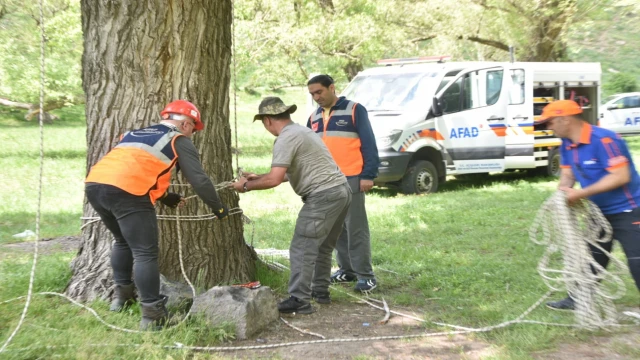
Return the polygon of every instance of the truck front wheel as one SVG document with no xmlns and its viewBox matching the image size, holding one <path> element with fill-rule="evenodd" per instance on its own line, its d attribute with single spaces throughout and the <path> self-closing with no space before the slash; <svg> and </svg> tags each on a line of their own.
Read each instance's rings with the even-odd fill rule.
<svg viewBox="0 0 640 360">
<path fill-rule="evenodd" d="M 553 177 L 559 177 L 561 172 L 560 161 L 560 153 L 558 148 L 553 148 L 548 151 L 548 164 L 544 166 L 536 168 L 536 175 L 539 175 Z"/>
<path fill-rule="evenodd" d="M 424 160 L 419 160 L 410 165 L 407 172 L 401 181 L 401 191 L 405 194 L 424 194 L 437 192 L 439 183 L 439 177 L 435 166 L 431 162 Z"/>
</svg>

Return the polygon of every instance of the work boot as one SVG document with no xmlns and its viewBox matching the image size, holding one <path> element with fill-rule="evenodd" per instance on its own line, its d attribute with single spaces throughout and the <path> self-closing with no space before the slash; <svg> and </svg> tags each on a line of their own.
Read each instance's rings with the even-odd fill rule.
<svg viewBox="0 0 640 360">
<path fill-rule="evenodd" d="M 315 303 L 324 304 L 330 304 L 331 302 L 331 297 L 329 291 L 325 291 L 325 292 L 320 291 L 316 292 L 317 291 L 312 291 L 312 298 L 317 302 Z"/>
<path fill-rule="evenodd" d="M 281 302 L 277 305 L 279 312 L 284 313 L 293 313 L 306 314 L 310 314 L 314 312 L 314 310 L 309 302 L 301 300 L 293 296 Z"/>
<path fill-rule="evenodd" d="M 567 298 L 557 301 L 547 302 L 546 305 L 549 308 L 555 310 L 560 310 L 571 311 L 575 310 L 575 303 L 573 299 L 569 296 Z"/>
<path fill-rule="evenodd" d="M 135 301 L 134 294 L 134 284 L 124 285 L 120 285 L 116 284 L 114 291 L 114 297 L 111 303 L 110 311 L 119 312 L 128 307 Z"/>
<path fill-rule="evenodd" d="M 166 308 L 166 304 L 168 299 L 165 295 L 160 295 L 162 299 L 150 303 L 140 302 L 141 306 L 142 318 L 140 325 L 140 330 L 159 330 L 163 328 L 168 318 L 168 312 Z"/>
</svg>

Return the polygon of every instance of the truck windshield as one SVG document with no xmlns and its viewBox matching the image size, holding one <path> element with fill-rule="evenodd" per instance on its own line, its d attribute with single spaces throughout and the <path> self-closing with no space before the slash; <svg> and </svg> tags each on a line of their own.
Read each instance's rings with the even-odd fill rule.
<svg viewBox="0 0 640 360">
<path fill-rule="evenodd" d="M 607 97 L 603 100 L 603 104 L 605 104 L 619 97 L 620 95 L 618 94 L 616 95 L 611 95 Z"/>
<path fill-rule="evenodd" d="M 365 76 L 359 76 L 354 79 L 341 94 L 350 100 L 360 103 L 369 111 L 400 111 L 409 109 L 418 106 L 424 107 L 425 102 L 429 104 L 439 83 L 436 78 L 437 72 L 423 73 L 389 74 L 384 74 Z"/>
</svg>

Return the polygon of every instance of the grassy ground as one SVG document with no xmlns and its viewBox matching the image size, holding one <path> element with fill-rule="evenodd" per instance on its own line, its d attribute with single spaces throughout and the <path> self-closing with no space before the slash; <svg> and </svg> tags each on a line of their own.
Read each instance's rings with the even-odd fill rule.
<svg viewBox="0 0 640 360">
<path fill-rule="evenodd" d="M 547 291 L 535 270 L 543 249 L 529 241 L 527 231 L 540 205 L 555 190 L 556 180 L 548 178 L 533 178 L 521 172 L 446 182 L 439 193 L 427 196 L 404 196 L 388 189 L 375 189 L 366 199 L 371 230 L 373 262 L 381 287 L 375 291 L 393 306 L 411 307 L 426 319 L 467 326 L 486 326 L 515 318 Z M 86 346 L 25 353 L 9 353 L 10 358 L 60 357 L 65 358 L 209 358 L 209 354 L 192 354 L 182 351 L 157 349 L 153 344 L 217 344 L 234 336 L 229 328 L 205 329 L 194 319 L 195 325 L 157 334 L 132 335 L 108 330 L 85 311 L 58 298 L 34 297 L 25 325 L 10 347 L 20 348 L 35 344 L 65 345 L 78 343 L 78 335 L 83 343 L 144 344 L 139 347 L 115 347 L 97 348 Z M 60 112 L 61 120 L 45 128 L 45 164 L 42 237 L 79 234 L 82 203 L 82 182 L 85 171 L 85 145 L 82 109 L 76 108 Z M 0 169 L 0 182 L 10 185 L 0 194 L 0 244 L 18 241 L 10 236 L 26 229 L 34 230 L 37 189 L 38 157 L 38 124 L 20 121 L 21 113 L 0 112 Z M 255 222 L 256 231 L 253 240 L 255 248 L 288 248 L 295 218 L 302 203 L 287 184 L 274 189 L 242 194 L 240 205 Z M 518 325 L 475 336 L 494 345 L 499 358 L 528 358 L 532 352 L 550 349 L 562 342 L 588 342 L 592 333 L 562 328 L 531 325 Z M 272 138 L 259 123 L 250 123 L 260 98 L 243 94 L 238 106 L 240 166 L 247 170 L 263 172 L 269 168 Z M 26 294 L 31 256 L 13 253 L 0 257 L 0 302 Z M 74 254 L 58 253 L 40 257 L 34 291 L 63 291 L 70 274 L 68 264 Z M 0 306 L 0 342 L 4 342 L 16 325 L 23 303 L 16 301 Z M 139 317 L 126 314 L 108 314 L 106 302 L 91 304 L 108 322 L 135 329 Z M 302 90 L 292 89 L 280 94 L 287 103 L 296 102 L 300 109 L 293 120 L 303 123 L 307 114 Z M 572 315 L 539 309 L 529 319 L 552 322 L 572 322 Z M 620 306 L 637 306 L 638 294 L 628 274 L 623 274 L 628 294 L 615 302 Z M 284 295 L 286 278 L 261 271 L 260 280 Z M 636 160 L 640 161 L 640 138 L 629 138 Z M 632 356 L 640 356 L 640 349 L 631 348 Z M 347 301 L 346 296 L 337 294 L 338 301 Z"/>
</svg>

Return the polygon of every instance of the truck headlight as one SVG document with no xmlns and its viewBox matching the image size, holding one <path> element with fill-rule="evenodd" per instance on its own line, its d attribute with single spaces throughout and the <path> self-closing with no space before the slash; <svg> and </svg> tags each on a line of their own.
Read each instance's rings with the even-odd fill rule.
<svg viewBox="0 0 640 360">
<path fill-rule="evenodd" d="M 394 143 L 399 139 L 402 134 L 402 130 L 397 129 L 393 129 L 388 135 L 381 137 L 376 138 L 376 142 L 379 149 L 389 148 Z"/>
</svg>

